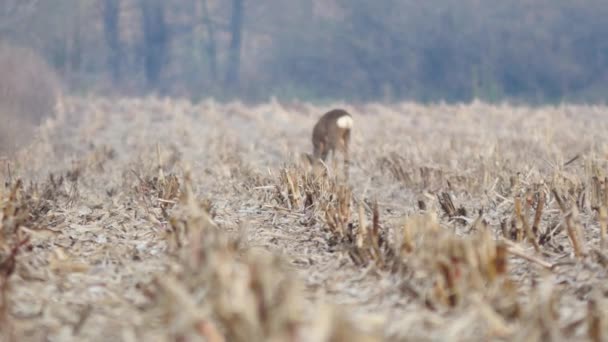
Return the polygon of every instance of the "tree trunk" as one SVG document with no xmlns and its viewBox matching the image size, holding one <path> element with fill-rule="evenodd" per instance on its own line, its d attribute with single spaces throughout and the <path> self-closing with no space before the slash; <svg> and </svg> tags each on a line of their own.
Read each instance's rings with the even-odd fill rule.
<svg viewBox="0 0 608 342">
<path fill-rule="evenodd" d="M 214 27 L 210 15 L 207 0 L 202 0 L 202 9 L 203 21 L 205 25 L 207 33 L 207 39 L 206 50 L 209 60 L 209 65 L 211 77 L 214 82 L 218 80 L 217 63 L 217 52 L 215 38 L 215 34 Z"/>
<path fill-rule="evenodd" d="M 83 51 L 82 36 L 82 29 L 81 24 L 83 13 L 84 5 L 80 2 L 76 4 L 76 8 L 67 28 L 66 36 L 65 37 L 66 41 L 65 46 L 66 50 L 65 55 L 65 66 L 64 73 L 67 79 L 71 79 L 81 71 Z"/>
<path fill-rule="evenodd" d="M 142 12 L 143 49 L 144 69 L 146 80 L 149 87 L 156 87 L 160 78 L 161 72 L 167 61 L 168 33 L 164 10 L 163 1 L 157 0 L 140 0 L 140 5 Z"/>
<path fill-rule="evenodd" d="M 120 0 L 105 0 L 103 9 L 104 29 L 104 33 L 108 49 L 109 49 L 108 63 L 108 67 L 112 76 L 113 83 L 120 80 L 122 52 L 122 46 L 120 41 L 119 26 Z"/>
<path fill-rule="evenodd" d="M 232 0 L 232 15 L 230 27 L 231 33 L 231 40 L 228 61 L 228 67 L 226 77 L 226 84 L 227 88 L 232 88 L 233 90 L 237 88 L 239 84 L 240 60 L 241 47 L 242 43 L 242 33 L 244 10 L 244 0 Z"/>
</svg>

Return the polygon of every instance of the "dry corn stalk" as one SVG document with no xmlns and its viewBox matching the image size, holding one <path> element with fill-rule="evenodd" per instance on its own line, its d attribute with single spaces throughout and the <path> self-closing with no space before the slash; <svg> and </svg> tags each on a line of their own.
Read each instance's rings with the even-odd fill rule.
<svg viewBox="0 0 608 342">
<path fill-rule="evenodd" d="M 437 195 L 439 203 L 445 214 L 450 218 L 456 216 L 456 209 L 454 205 L 450 195 L 445 192 L 440 193 L 442 194 Z"/>
<path fill-rule="evenodd" d="M 532 231 L 534 235 L 535 236 L 539 236 L 538 235 L 540 228 L 540 224 L 546 198 L 545 192 L 544 191 L 540 191 L 536 194 L 538 194 L 538 200 L 532 227 Z"/>
<path fill-rule="evenodd" d="M 602 205 L 599 209 L 599 214 L 600 236 L 600 248 L 604 250 L 607 246 L 608 232 L 607 233 L 608 219 L 608 211 L 606 206 Z"/>
<path fill-rule="evenodd" d="M 380 159 L 380 163 L 382 168 L 387 168 L 393 177 L 399 182 L 403 182 L 408 187 L 414 185 L 412 179 L 409 173 L 403 165 L 404 163 L 402 157 L 393 152 L 387 157 Z"/>
<path fill-rule="evenodd" d="M 576 257 L 578 258 L 582 257 L 587 254 L 584 249 L 584 246 L 581 241 L 582 235 L 580 228 L 580 224 L 578 224 L 578 209 L 574 206 L 568 211 L 562 197 L 556 189 L 552 190 L 560 208 L 565 216 L 565 220 L 567 231 L 568 236 L 574 251 Z"/>
<path fill-rule="evenodd" d="M 357 248 L 362 249 L 367 246 L 365 246 L 365 245 L 368 240 L 367 223 L 367 221 L 364 210 L 363 206 L 360 202 L 358 210 L 359 220 L 359 228 L 358 233 L 356 237 L 356 244 Z"/>
<path fill-rule="evenodd" d="M 343 185 L 337 187 L 335 202 L 329 204 L 325 210 L 325 215 L 326 223 L 329 227 L 331 231 L 337 235 L 338 239 L 343 239 L 346 235 L 347 227 L 351 220 L 351 209 L 350 211 L 352 194 L 350 189 Z"/>
<path fill-rule="evenodd" d="M 527 254 L 520 246 L 508 240 L 501 241 L 507 246 L 507 251 L 511 254 L 517 256 L 534 263 L 539 265 L 549 270 L 553 269 L 553 264 L 552 264 L 541 259 Z"/>
<path fill-rule="evenodd" d="M 284 178 L 287 187 L 287 191 L 289 202 L 290 207 L 300 209 L 302 202 L 301 195 L 295 179 L 297 179 L 296 175 L 288 169 L 282 170 L 282 175 Z"/>
<path fill-rule="evenodd" d="M 382 253 L 380 249 L 381 248 L 380 225 L 379 221 L 380 217 L 377 199 L 374 203 L 372 215 L 372 227 L 370 237 L 371 247 L 378 266 L 382 268 L 384 265 Z"/>
<path fill-rule="evenodd" d="M 401 254 L 407 254 L 411 253 L 414 249 L 414 242 L 412 238 L 411 228 L 409 224 L 409 222 L 407 222 L 403 224 L 402 231 L 402 239 L 400 249 Z"/>
<path fill-rule="evenodd" d="M 604 178 L 603 183 L 603 197 L 601 202 L 604 206 L 608 207 L 608 176 Z"/>
<path fill-rule="evenodd" d="M 515 213 L 518 220 L 521 224 L 528 240 L 532 243 L 537 253 L 540 251 L 540 247 L 534 234 L 532 230 L 528 224 L 527 220 L 525 216 L 522 212 L 521 205 L 521 199 L 517 196 L 514 201 L 515 205 Z"/>
<path fill-rule="evenodd" d="M 603 337 L 602 322 L 604 314 L 602 310 L 599 307 L 598 301 L 595 298 L 588 301 L 587 310 L 587 322 L 588 326 L 587 333 L 591 341 L 595 342 L 599 342 L 604 341 Z"/>
</svg>

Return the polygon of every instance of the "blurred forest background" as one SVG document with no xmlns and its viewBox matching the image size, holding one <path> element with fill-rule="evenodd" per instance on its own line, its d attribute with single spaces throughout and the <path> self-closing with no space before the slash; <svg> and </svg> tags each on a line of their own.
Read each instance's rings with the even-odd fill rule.
<svg viewBox="0 0 608 342">
<path fill-rule="evenodd" d="M 518 102 L 541 103 L 565 101 L 604 103 L 608 94 L 608 1 L 604 0 L 424 0 L 171 0 L 0 0 L 0 43 L 14 47 L 31 48 L 50 65 L 67 88 L 76 93 L 185 96 L 195 100 L 208 97 L 220 99 L 240 98 L 246 101 L 263 101 L 272 96 L 284 99 L 297 98 L 310 101 L 341 99 L 349 101 L 389 101 L 406 99 L 421 101 L 468 101 L 477 98 L 487 101 L 509 100 Z"/>
</svg>

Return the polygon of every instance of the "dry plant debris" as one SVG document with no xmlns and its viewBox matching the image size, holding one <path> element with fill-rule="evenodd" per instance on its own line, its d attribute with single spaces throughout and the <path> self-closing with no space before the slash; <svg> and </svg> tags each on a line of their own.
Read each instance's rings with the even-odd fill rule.
<svg viewBox="0 0 608 342">
<path fill-rule="evenodd" d="M 608 333 L 607 303 L 608 149 L 608 108 L 593 106 L 524 107 L 475 103 L 467 105 L 371 104 L 357 106 L 335 103 L 352 113 L 357 125 L 352 135 L 350 181 L 337 178 L 331 167 L 316 173 L 297 157 L 309 149 L 310 129 L 320 114 L 329 108 L 310 104 L 284 105 L 275 101 L 254 106 L 206 101 L 196 104 L 177 99 L 113 99 L 91 98 L 65 98 L 62 115 L 43 124 L 38 138 L 11 158 L 0 158 L 0 337 L 8 341 L 252 341 L 385 341 L 438 340 L 475 341 L 605 340 Z"/>
</svg>

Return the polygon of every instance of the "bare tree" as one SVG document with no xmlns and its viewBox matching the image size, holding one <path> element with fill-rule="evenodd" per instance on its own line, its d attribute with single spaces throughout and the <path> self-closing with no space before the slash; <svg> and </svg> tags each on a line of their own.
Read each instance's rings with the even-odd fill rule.
<svg viewBox="0 0 608 342">
<path fill-rule="evenodd" d="M 3 35 L 12 31 L 15 30 L 19 23 L 26 20 L 36 10 L 39 0 L 0 0 L 0 35 Z"/>
<path fill-rule="evenodd" d="M 108 53 L 108 67 L 112 76 L 113 81 L 115 82 L 119 81 L 121 69 L 122 49 L 122 45 L 120 39 L 119 23 L 120 7 L 120 0 L 105 0 L 103 4 L 104 32 L 106 42 L 109 50 Z"/>
<path fill-rule="evenodd" d="M 244 0 L 232 0 L 232 12 L 230 25 L 231 39 L 229 50 L 228 63 L 226 77 L 226 86 L 229 88 L 233 88 L 238 87 L 239 82 L 240 62 L 242 39 L 243 22 L 244 12 Z"/>
<path fill-rule="evenodd" d="M 208 56 L 209 60 L 209 65 L 211 77 L 213 81 L 217 81 L 218 77 L 217 64 L 217 53 L 215 33 L 215 28 L 212 21 L 211 16 L 209 11 L 208 0 L 202 0 L 201 5 L 203 20 L 206 30 L 207 39 L 206 46 L 206 52 Z"/>
<path fill-rule="evenodd" d="M 144 70 L 148 86 L 151 87 L 157 86 L 162 70 L 168 59 L 168 46 L 169 36 L 165 17 L 163 1 L 159 0 L 140 0 L 140 6 L 142 13 L 143 46 Z"/>
</svg>

